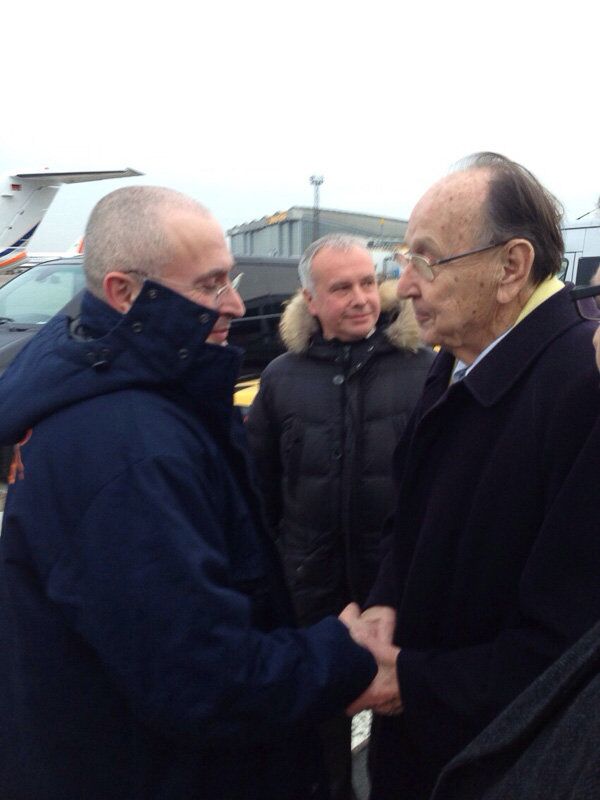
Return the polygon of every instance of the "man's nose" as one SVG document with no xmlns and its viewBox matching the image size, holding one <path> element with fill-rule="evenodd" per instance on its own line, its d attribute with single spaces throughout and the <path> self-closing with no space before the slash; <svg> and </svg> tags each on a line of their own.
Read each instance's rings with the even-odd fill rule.
<svg viewBox="0 0 600 800">
<path fill-rule="evenodd" d="M 354 287 L 353 294 L 353 300 L 354 304 L 359 305 L 364 305 L 367 301 L 367 295 L 363 287 L 359 285 Z"/>
<path fill-rule="evenodd" d="M 404 299 L 420 295 L 417 272 L 411 265 L 407 265 L 403 269 L 398 280 L 396 293 L 399 299 Z"/>
<path fill-rule="evenodd" d="M 245 305 L 237 289 L 230 285 L 217 299 L 217 308 L 220 314 L 224 316 L 229 316 L 233 318 L 239 318 L 244 316 L 246 310 Z"/>
</svg>

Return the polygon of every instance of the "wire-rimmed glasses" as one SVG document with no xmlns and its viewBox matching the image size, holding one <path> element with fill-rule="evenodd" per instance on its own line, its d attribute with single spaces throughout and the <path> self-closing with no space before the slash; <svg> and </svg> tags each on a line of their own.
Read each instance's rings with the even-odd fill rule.
<svg viewBox="0 0 600 800">
<path fill-rule="evenodd" d="M 408 245 L 402 245 L 394 252 L 394 257 L 399 266 L 403 269 L 411 264 L 420 275 L 426 280 L 430 282 L 434 280 L 435 274 L 432 267 L 444 264 L 476 254 L 481 253 L 502 246 L 507 243 L 510 239 L 504 241 L 495 243 L 471 250 L 460 254 L 454 255 L 440 259 L 432 260 L 425 256 L 413 253 L 408 249 Z"/>
</svg>

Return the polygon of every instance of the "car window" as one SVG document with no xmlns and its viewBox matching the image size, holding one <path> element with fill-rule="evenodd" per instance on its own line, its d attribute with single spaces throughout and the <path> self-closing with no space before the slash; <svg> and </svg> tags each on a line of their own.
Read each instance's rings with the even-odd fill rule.
<svg viewBox="0 0 600 800">
<path fill-rule="evenodd" d="M 85 282 L 82 267 L 77 264 L 58 268 L 55 264 L 41 267 L 35 267 L 20 275 L 0 288 L 0 316 L 20 323 L 39 324 L 45 323 L 56 313 L 79 291 L 84 287 Z"/>
</svg>

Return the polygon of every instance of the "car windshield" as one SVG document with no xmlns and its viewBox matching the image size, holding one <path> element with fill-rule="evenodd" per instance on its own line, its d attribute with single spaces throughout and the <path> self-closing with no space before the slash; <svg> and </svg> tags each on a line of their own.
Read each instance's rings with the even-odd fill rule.
<svg viewBox="0 0 600 800">
<path fill-rule="evenodd" d="M 44 324 L 68 302 L 72 299 L 77 292 L 84 288 L 85 281 L 82 266 L 78 264 L 61 265 L 49 264 L 34 267 L 16 277 L 0 288 L 0 323 L 8 321 L 24 324 Z"/>
</svg>

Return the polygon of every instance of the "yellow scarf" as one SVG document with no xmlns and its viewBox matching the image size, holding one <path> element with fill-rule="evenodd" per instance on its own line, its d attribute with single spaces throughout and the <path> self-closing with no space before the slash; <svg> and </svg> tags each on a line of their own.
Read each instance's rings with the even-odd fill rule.
<svg viewBox="0 0 600 800">
<path fill-rule="evenodd" d="M 536 308 L 564 287 L 564 283 L 555 276 L 551 276 L 538 285 L 522 310 L 512 327 L 514 327 L 518 324 L 530 313 Z"/>
</svg>

